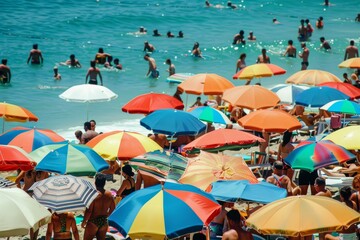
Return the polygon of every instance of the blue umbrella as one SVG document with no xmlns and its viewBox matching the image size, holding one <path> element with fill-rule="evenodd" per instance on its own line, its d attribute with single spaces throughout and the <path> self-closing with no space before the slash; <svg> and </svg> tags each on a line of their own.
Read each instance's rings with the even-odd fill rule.
<svg viewBox="0 0 360 240">
<path fill-rule="evenodd" d="M 300 105 L 308 107 L 320 107 L 332 101 L 337 100 L 341 100 L 350 99 L 348 98 L 350 97 L 336 89 L 328 87 L 313 87 L 306 90 L 305 90 L 296 97 L 295 102 L 298 105 Z"/>
<path fill-rule="evenodd" d="M 171 109 L 163 109 L 155 111 L 141 120 L 140 123 L 142 127 L 143 125 L 146 129 L 151 130 L 155 133 L 165 134 L 170 136 L 189 135 L 196 135 L 205 130 L 206 125 L 194 116 L 187 112 Z"/>
<path fill-rule="evenodd" d="M 220 180 L 211 184 L 211 190 L 208 192 L 213 195 L 215 199 L 228 202 L 235 202 L 240 199 L 247 201 L 251 201 L 266 204 L 286 197 L 287 193 L 286 189 L 280 188 L 272 184 L 265 182 L 251 183 L 247 180 L 228 180 L 226 181 Z"/>
<path fill-rule="evenodd" d="M 277 94 L 281 101 L 281 103 L 293 104 L 295 102 L 295 98 L 302 92 L 310 87 L 293 85 L 283 84 L 279 84 L 270 89 L 273 92 Z"/>
</svg>

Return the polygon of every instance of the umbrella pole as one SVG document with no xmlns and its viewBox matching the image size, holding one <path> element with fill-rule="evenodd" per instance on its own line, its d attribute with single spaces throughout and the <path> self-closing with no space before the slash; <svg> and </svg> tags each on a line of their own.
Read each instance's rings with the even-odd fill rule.
<svg viewBox="0 0 360 240">
<path fill-rule="evenodd" d="M 187 93 L 186 96 L 185 109 L 183 110 L 187 111 L 188 95 Z"/>
<path fill-rule="evenodd" d="M 89 119 L 88 115 L 89 117 L 89 103 L 88 101 L 87 106 L 86 117 L 86 121 L 90 120 Z"/>
<path fill-rule="evenodd" d="M 171 152 L 172 152 L 171 147 L 172 147 L 173 135 L 172 135 L 170 139 L 169 150 Z"/>
</svg>

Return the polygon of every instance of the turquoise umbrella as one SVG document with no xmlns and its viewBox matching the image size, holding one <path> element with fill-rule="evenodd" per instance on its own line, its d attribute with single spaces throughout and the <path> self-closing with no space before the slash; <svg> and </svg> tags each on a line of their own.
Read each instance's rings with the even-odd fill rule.
<svg viewBox="0 0 360 240">
<path fill-rule="evenodd" d="M 347 100 L 335 100 L 328 103 L 321 107 L 321 109 L 331 112 L 348 114 L 359 115 L 360 113 L 360 105 L 357 103 L 353 101 Z"/>
<path fill-rule="evenodd" d="M 30 153 L 30 156 L 38 163 L 35 169 L 37 170 L 44 171 L 53 172 L 61 174 L 66 174 L 78 176 L 87 176 L 94 175 L 98 172 L 100 172 L 103 170 L 108 169 L 109 165 L 101 156 L 92 149 L 86 145 L 74 144 L 70 143 L 68 141 L 64 142 L 51 144 L 46 145 L 39 148 Z"/>
<path fill-rule="evenodd" d="M 190 110 L 189 113 L 194 116 L 200 120 L 207 122 L 214 123 L 225 124 L 232 124 L 232 123 L 226 115 L 222 112 L 214 108 L 207 106 L 200 106 L 202 107 L 197 107 Z"/>
</svg>

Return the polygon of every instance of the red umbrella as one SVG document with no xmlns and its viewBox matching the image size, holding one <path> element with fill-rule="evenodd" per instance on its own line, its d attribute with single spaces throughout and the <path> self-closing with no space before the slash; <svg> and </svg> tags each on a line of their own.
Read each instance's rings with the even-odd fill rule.
<svg viewBox="0 0 360 240">
<path fill-rule="evenodd" d="M 25 171 L 29 170 L 34 168 L 33 162 L 34 162 L 25 151 L 18 147 L 9 145 L 0 145 L 0 171 L 11 171 L 20 169 L 24 171 Z"/>
<path fill-rule="evenodd" d="M 131 100 L 126 104 L 122 107 L 122 111 L 125 112 L 133 114 L 148 114 L 156 110 L 169 108 L 182 110 L 184 107 L 183 103 L 177 99 L 171 96 L 166 94 L 153 93 L 149 93 L 147 94 L 139 95 Z"/>
<path fill-rule="evenodd" d="M 215 151 L 237 148 L 237 149 L 250 146 L 256 143 L 261 142 L 265 142 L 265 140 L 252 134 L 246 132 L 233 129 L 219 129 L 214 131 L 207 133 L 200 137 L 183 147 L 183 151 L 199 150 L 197 149 L 203 150 L 207 150 L 211 149 Z"/>
<path fill-rule="evenodd" d="M 360 96 L 360 89 L 350 84 L 341 82 L 326 82 L 324 83 L 319 84 L 316 86 L 326 86 L 332 88 L 334 88 L 349 96 L 352 99 L 359 98 Z"/>
</svg>

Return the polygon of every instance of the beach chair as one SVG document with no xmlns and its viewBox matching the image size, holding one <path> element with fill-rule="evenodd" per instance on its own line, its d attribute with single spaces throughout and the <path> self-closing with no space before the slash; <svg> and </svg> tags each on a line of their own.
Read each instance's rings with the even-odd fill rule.
<svg viewBox="0 0 360 240">
<path fill-rule="evenodd" d="M 248 164 L 249 167 L 257 177 L 262 178 L 266 178 L 268 174 L 270 166 L 270 164 L 268 160 L 269 159 L 267 153 L 255 151 L 251 153 L 251 161 L 249 165 Z"/>
</svg>

